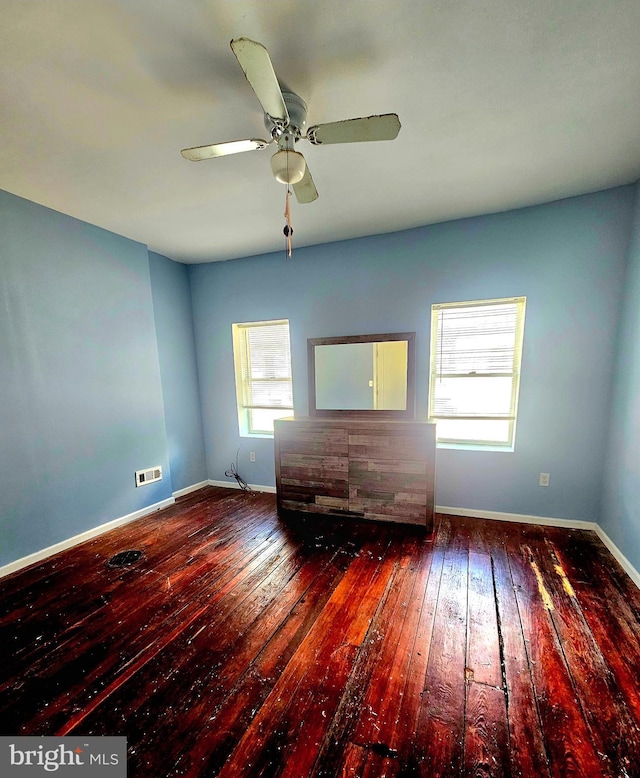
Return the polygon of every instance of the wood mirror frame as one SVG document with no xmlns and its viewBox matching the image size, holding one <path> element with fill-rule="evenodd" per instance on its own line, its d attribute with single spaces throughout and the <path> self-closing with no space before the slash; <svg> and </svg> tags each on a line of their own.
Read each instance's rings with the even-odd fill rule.
<svg viewBox="0 0 640 778">
<path fill-rule="evenodd" d="M 402 332 L 365 335 L 358 335 L 307 339 L 308 366 L 309 415 L 319 417 L 356 417 L 402 419 L 415 419 L 415 332 Z M 369 409 L 322 407 L 318 407 L 318 400 L 316 368 L 317 347 L 336 345 L 389 343 L 393 341 L 401 341 L 407 343 L 406 358 L 406 395 L 404 408 L 389 410 L 373 408 Z"/>
</svg>

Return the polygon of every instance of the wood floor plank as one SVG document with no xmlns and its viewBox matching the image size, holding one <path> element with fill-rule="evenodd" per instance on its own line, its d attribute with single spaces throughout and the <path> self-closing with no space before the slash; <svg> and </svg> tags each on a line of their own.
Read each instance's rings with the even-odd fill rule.
<svg viewBox="0 0 640 778">
<path fill-rule="evenodd" d="M 444 558 L 451 531 L 450 522 L 438 519 L 436 523 L 436 533 L 428 548 L 423 548 L 423 552 L 414 565 L 417 575 L 411 598 L 416 606 L 406 614 L 402 628 L 406 635 L 404 640 L 399 640 L 394 650 L 392 636 L 387 642 L 395 664 L 391 667 L 382 657 L 375 670 L 383 677 L 398 673 L 398 682 L 404 677 L 404 688 L 398 683 L 394 690 L 381 689 L 378 701 L 369 689 L 359 717 L 352 713 L 355 722 L 353 727 L 347 729 L 352 737 L 365 744 L 365 756 L 360 773 L 363 777 L 376 778 L 380 776 L 418 775 L 422 752 L 417 741 L 416 735 L 422 702 L 436 607 Z M 414 633 L 413 644 L 407 648 L 406 637 Z M 372 702 L 379 713 L 373 716 Z M 404 592 L 398 600 L 404 603 Z M 347 751 L 353 744 L 348 742 Z"/>
<path fill-rule="evenodd" d="M 593 532 L 437 515 L 433 537 L 410 527 L 317 515 L 278 518 L 274 496 L 209 486 L 168 508 L 95 538 L 0 581 L 0 734 L 127 734 L 129 775 L 133 778 L 261 776 L 379 778 L 482 776 L 640 778 L 640 681 L 640 594 Z M 143 557 L 130 568 L 114 569 L 106 565 L 112 555 L 126 549 L 141 549 Z"/>
<path fill-rule="evenodd" d="M 640 752 L 640 734 L 625 704 L 606 660 L 588 625 L 565 570 L 560 563 L 559 556 L 552 544 L 545 540 L 530 547 L 554 603 L 551 617 L 558 635 L 576 693 L 578 697 L 595 746 L 602 760 L 607 760 L 613 775 L 623 775 L 637 763 L 637 756 Z M 538 530 L 534 535 L 546 540 L 544 531 Z"/>
<path fill-rule="evenodd" d="M 511 531 L 511 525 L 505 529 L 501 524 L 494 522 L 477 529 L 484 535 L 482 549 L 491 548 L 491 555 L 504 669 L 511 766 L 511 774 L 515 776 L 537 775 L 541 778 L 550 778 L 549 766 L 533 683 L 530 664 L 508 559 L 504 544 L 505 532 Z"/>
<path fill-rule="evenodd" d="M 553 776 L 614 776 L 607 765 L 600 760 L 579 702 L 576 696 L 564 655 L 550 613 L 555 606 L 531 552 L 527 527 L 507 537 L 507 547 L 520 615 L 540 717 L 545 737 L 545 745 L 549 758 L 549 768 Z"/>
<path fill-rule="evenodd" d="M 500 638 L 498 630 L 496 605 L 491 558 L 489 554 L 470 550 L 469 557 L 467 654 L 466 665 L 467 680 L 502 688 L 502 672 L 500 652 Z"/>
<path fill-rule="evenodd" d="M 511 775 L 509 747 L 509 738 L 504 690 L 495 687 L 469 680 L 466 688 L 465 721 L 464 764 L 464 776 L 491 776 L 495 778 Z"/>
<path fill-rule="evenodd" d="M 465 537 L 461 534 L 453 534 L 444 558 L 442 575 L 439 590 L 424 690 L 422 694 L 422 705 L 415 741 L 420 761 L 420 774 L 426 776 L 438 775 L 446 764 L 451 776 L 461 774 L 463 765 L 467 602 L 468 550 Z"/>
<path fill-rule="evenodd" d="M 572 581 L 574 588 L 590 591 L 592 595 L 598 596 L 604 604 L 612 603 L 616 606 L 610 611 L 618 625 L 615 631 L 622 631 L 629 639 L 634 636 L 629 646 L 635 658 L 640 660 L 640 621 L 637 611 L 634 607 L 634 592 L 636 588 L 624 574 L 616 560 L 614 560 L 598 539 L 593 537 L 593 533 L 571 530 L 566 539 L 551 528 L 547 528 L 547 533 L 556 548 L 560 550 L 566 564 L 572 565 L 573 574 Z M 626 585 L 621 586 L 621 579 L 627 578 Z"/>
<path fill-rule="evenodd" d="M 422 549 L 426 553 L 417 556 L 415 563 L 406 569 L 409 573 L 398 587 L 398 596 L 394 611 L 390 617 L 391 627 L 385 635 L 379 662 L 375 666 L 363 700 L 363 707 L 376 716 L 368 716 L 368 726 L 361 717 L 353 737 L 356 741 L 380 744 L 395 754 L 399 754 L 398 743 L 398 726 L 402 719 L 410 718 L 407 709 L 417 710 L 422 694 L 414 688 L 409 688 L 409 677 L 414 670 L 416 637 L 424 601 L 421 596 L 430 581 L 433 547 Z M 425 661 L 419 664 L 425 669 L 428 656 L 428 644 L 424 652 Z M 388 733 L 387 737 L 381 736 L 380 732 Z M 421 675 L 422 682 L 424 678 L 424 671 Z"/>
<path fill-rule="evenodd" d="M 595 639 L 605 656 L 608 665 L 615 678 L 616 685 L 625 702 L 633 713 L 635 721 L 640 721 L 640 687 L 637 682 L 640 659 L 640 643 L 632 626 L 632 619 L 627 602 L 616 597 L 616 593 L 606 575 L 598 575 L 597 584 L 589 576 L 585 576 L 588 545 L 586 544 L 577 548 L 571 543 L 563 546 L 561 551 L 554 543 L 554 551 L 569 576 L 584 617 Z"/>
<path fill-rule="evenodd" d="M 407 681 L 394 727 L 388 738 L 389 746 L 400 755 L 400 769 L 406 769 L 408 774 L 418 774 L 418 768 L 422 755 L 422 751 L 418 736 L 420 715 L 422 708 L 428 663 L 432 646 L 436 609 L 440 588 L 445 557 L 452 531 L 451 522 L 445 517 L 437 516 L 432 558 L 427 582 L 422 596 L 418 593 L 420 611 L 416 627 L 416 634 L 407 670 Z"/>
</svg>

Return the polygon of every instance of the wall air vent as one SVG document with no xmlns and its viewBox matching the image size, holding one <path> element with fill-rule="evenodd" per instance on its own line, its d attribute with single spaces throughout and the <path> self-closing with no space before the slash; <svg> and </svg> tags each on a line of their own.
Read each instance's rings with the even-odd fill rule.
<svg viewBox="0 0 640 778">
<path fill-rule="evenodd" d="M 160 465 L 152 468 L 141 470 L 135 472 L 135 483 L 137 487 L 158 481 L 162 479 L 162 469 Z"/>
</svg>

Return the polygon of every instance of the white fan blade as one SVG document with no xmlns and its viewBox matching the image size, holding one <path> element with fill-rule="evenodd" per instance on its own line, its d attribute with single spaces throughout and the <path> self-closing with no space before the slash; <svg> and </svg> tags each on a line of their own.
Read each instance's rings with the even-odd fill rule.
<svg viewBox="0 0 640 778">
<path fill-rule="evenodd" d="M 306 164 L 303 178 L 297 183 L 293 185 L 295 195 L 298 202 L 302 204 L 312 202 L 318 198 L 318 193 L 309 170 L 308 164 L 307 166 Z"/>
<path fill-rule="evenodd" d="M 311 127 L 307 132 L 307 137 L 312 144 L 317 145 L 370 141 L 392 140 L 396 138 L 401 127 L 397 114 L 385 114 L 318 125 Z"/>
<path fill-rule="evenodd" d="M 198 161 L 233 154 L 249 151 L 264 149 L 271 142 L 259 139 L 251 139 L 226 142 L 196 147 L 184 149 L 181 152 L 182 156 L 191 161 Z"/>
<path fill-rule="evenodd" d="M 289 124 L 289 116 L 279 83 L 268 52 L 262 44 L 245 38 L 231 40 L 231 47 L 246 77 L 261 105 L 265 114 L 285 124 Z"/>
</svg>

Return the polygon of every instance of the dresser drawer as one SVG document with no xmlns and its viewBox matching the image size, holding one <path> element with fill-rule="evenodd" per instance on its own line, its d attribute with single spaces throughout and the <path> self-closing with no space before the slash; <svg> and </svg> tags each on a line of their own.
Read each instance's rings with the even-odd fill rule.
<svg viewBox="0 0 640 778">
<path fill-rule="evenodd" d="M 424 461 L 397 461 L 366 459 L 368 460 L 351 460 L 349 466 L 349 510 L 366 518 L 421 524 L 426 522 L 426 516 L 429 499 L 426 466 Z"/>
<path fill-rule="evenodd" d="M 298 430 L 281 424 L 279 429 L 283 431 L 279 435 L 279 446 L 281 454 L 288 453 L 308 454 L 322 456 L 348 456 L 348 436 L 347 429 L 319 428 L 315 425 L 302 424 Z"/>
<path fill-rule="evenodd" d="M 393 460 L 426 461 L 428 448 L 427 441 L 423 435 L 411 434 L 396 434 L 380 432 L 366 433 L 350 431 L 348 438 L 349 452 L 349 458 L 367 459 L 366 458 Z"/>
</svg>

